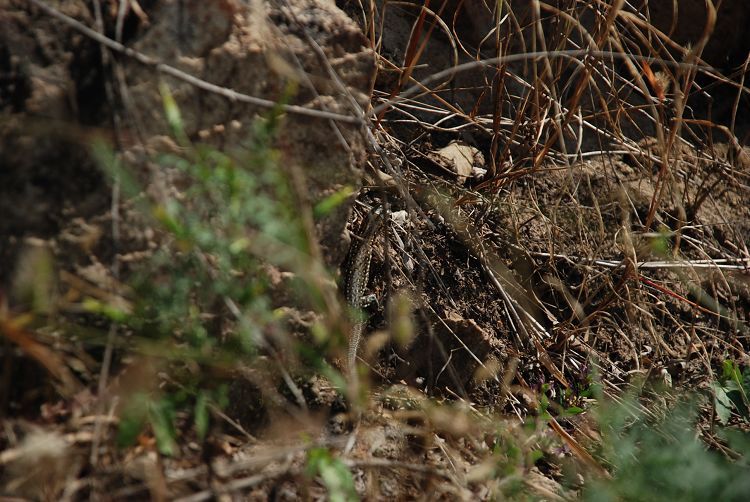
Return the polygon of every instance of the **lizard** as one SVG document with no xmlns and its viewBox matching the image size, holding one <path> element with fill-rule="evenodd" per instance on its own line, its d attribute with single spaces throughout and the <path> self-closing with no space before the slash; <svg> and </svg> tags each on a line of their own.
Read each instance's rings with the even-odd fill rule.
<svg viewBox="0 0 750 502">
<path fill-rule="evenodd" d="M 372 212 L 358 243 L 353 245 L 346 264 L 345 283 L 345 295 L 347 301 L 358 317 L 354 320 L 351 330 L 348 343 L 347 364 L 349 372 L 354 373 L 356 361 L 362 336 L 368 320 L 360 314 L 363 304 L 362 299 L 368 284 L 373 245 L 383 223 L 383 217 L 377 212 Z"/>
</svg>

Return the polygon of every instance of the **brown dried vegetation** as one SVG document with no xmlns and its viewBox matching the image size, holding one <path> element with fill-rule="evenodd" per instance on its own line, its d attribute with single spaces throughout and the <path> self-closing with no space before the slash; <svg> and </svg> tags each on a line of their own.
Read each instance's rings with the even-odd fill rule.
<svg viewBox="0 0 750 502">
<path fill-rule="evenodd" d="M 509 496 L 569 500 L 617 476 L 594 405 L 624 401 L 648 419 L 666 414 L 685 391 L 703 394 L 697 428 L 704 443 L 730 460 L 740 457 L 715 428 L 718 419 L 743 430 L 750 422 L 739 406 L 725 421 L 713 399 L 724 367 L 750 367 L 750 165 L 747 74 L 750 9 L 742 0 L 672 2 L 506 1 L 273 0 L 56 2 L 0 0 L 0 238 L 0 355 L 4 362 L 0 385 L 2 495 L 50 499 L 287 499 L 306 498 L 491 499 Z M 244 309 L 223 289 L 165 343 L 149 338 L 156 326 L 133 323 L 143 300 L 135 280 L 177 290 L 180 277 L 169 276 L 168 262 L 149 268 L 164 249 L 177 262 L 194 251 L 141 208 L 144 199 L 163 209 L 175 200 L 189 209 L 202 206 L 187 195 L 194 181 L 163 158 L 194 159 L 203 151 L 237 153 L 277 102 L 281 120 L 260 156 L 286 178 L 283 191 L 263 184 L 256 198 L 282 193 L 291 219 L 276 226 L 300 226 L 304 253 L 289 261 L 276 241 L 245 247 L 258 261 L 227 275 L 265 287 L 263 312 Z M 350 236 L 377 207 L 387 216 L 386 230 L 375 241 L 366 304 L 368 322 L 357 382 L 338 369 L 351 320 L 331 272 L 344 263 Z M 130 193 L 127 177 L 110 184 L 91 151 L 103 141 L 139 189 Z M 116 444 L 138 399 L 146 399 L 151 418 L 125 446 Z M 196 252 L 211 281 L 198 284 L 189 300 L 220 287 L 221 256 Z M 187 325 L 195 319 L 211 342 L 192 352 Z M 251 351 L 233 342 L 247 322 L 259 322 Z M 163 109 L 170 98 L 182 117 L 179 129 Z M 163 396 L 175 396 L 165 412 Z"/>
</svg>

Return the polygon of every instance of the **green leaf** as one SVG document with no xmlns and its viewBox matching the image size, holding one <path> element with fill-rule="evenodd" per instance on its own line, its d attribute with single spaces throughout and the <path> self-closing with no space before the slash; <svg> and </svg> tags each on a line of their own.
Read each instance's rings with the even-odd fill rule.
<svg viewBox="0 0 750 502">
<path fill-rule="evenodd" d="M 734 408 L 734 403 L 727 393 L 727 389 L 719 384 L 718 382 L 712 382 L 711 387 L 714 393 L 714 403 L 717 416 L 721 424 L 726 425 L 729 421 L 731 413 Z"/>
<path fill-rule="evenodd" d="M 121 448 L 131 446 L 136 443 L 136 439 L 142 430 L 145 424 L 145 416 L 129 415 L 124 415 L 120 420 L 117 436 L 117 445 Z"/>
<path fill-rule="evenodd" d="M 177 446 L 175 440 L 176 435 L 173 426 L 174 415 L 171 403 L 165 400 L 153 404 L 150 408 L 150 417 L 158 450 L 164 455 L 173 456 L 176 452 Z"/>
<path fill-rule="evenodd" d="M 184 131 L 184 126 L 180 111 L 172 93 L 167 84 L 162 80 L 159 84 L 159 90 L 162 97 L 163 106 L 167 121 L 177 140 L 184 145 L 188 144 L 188 139 Z"/>
<path fill-rule="evenodd" d="M 133 445 L 146 424 L 148 405 L 148 396 L 142 393 L 136 393 L 129 399 L 124 407 L 120 417 L 117 434 L 117 443 L 118 447 L 122 448 Z"/>
<path fill-rule="evenodd" d="M 320 475 L 329 493 L 331 502 L 342 502 L 354 500 L 358 500 L 351 473 L 347 467 L 339 460 L 334 460 L 329 463 L 322 464 L 320 470 Z"/>
<path fill-rule="evenodd" d="M 549 400 L 545 393 L 544 395 L 542 392 L 540 399 L 540 413 L 542 413 L 546 412 L 549 406 Z M 543 393 L 544 391 L 548 390 L 543 387 L 542 386 Z"/>
<path fill-rule="evenodd" d="M 576 406 L 571 406 L 565 409 L 565 413 L 569 415 L 577 415 L 583 413 L 585 410 L 583 408 Z"/>
<path fill-rule="evenodd" d="M 355 191 L 351 186 L 347 185 L 339 190 L 316 204 L 313 210 L 314 218 L 320 218 L 332 212 L 337 207 L 343 203 L 349 198 L 350 198 Z"/>
<path fill-rule="evenodd" d="M 662 227 L 659 231 L 659 234 L 653 238 L 651 242 L 651 246 L 652 252 L 660 256 L 665 257 L 670 255 L 671 245 L 670 239 L 671 235 L 670 229 L 666 227 Z"/>
<path fill-rule="evenodd" d="M 306 472 L 311 476 L 319 475 L 328 491 L 329 500 L 336 502 L 344 502 L 348 501 L 359 500 L 358 496 L 355 489 L 353 478 L 350 471 L 346 465 L 338 459 L 332 457 L 331 453 L 327 449 L 321 448 L 313 448 L 308 453 L 308 462 Z"/>
<path fill-rule="evenodd" d="M 124 323 L 128 318 L 128 313 L 125 311 L 112 304 L 107 304 L 93 298 L 85 297 L 82 303 L 82 308 L 86 311 L 104 316 L 117 323 Z"/>
<path fill-rule="evenodd" d="M 740 377 L 739 373 L 739 369 L 733 361 L 729 360 L 725 360 L 722 364 L 722 382 L 726 382 L 727 380 L 731 380 L 739 382 Z"/>
<path fill-rule="evenodd" d="M 727 389 L 732 390 L 731 397 L 736 404 L 736 408 L 743 416 L 747 416 L 747 411 L 750 406 L 746 388 L 746 375 L 741 372 L 736 362 L 729 360 L 725 360 L 722 365 L 722 376 L 721 381 Z"/>
<path fill-rule="evenodd" d="M 536 449 L 530 452 L 528 456 L 528 465 L 531 466 L 535 465 L 537 461 L 538 461 L 544 457 L 544 453 L 542 450 Z"/>
<path fill-rule="evenodd" d="M 744 391 L 745 395 L 746 395 L 750 394 L 750 366 L 747 366 L 743 371 L 742 376 L 742 380 L 741 384 L 742 388 Z"/>
<path fill-rule="evenodd" d="M 195 425 L 196 431 L 200 439 L 204 439 L 208 430 L 210 419 L 208 411 L 208 397 L 205 391 L 198 392 L 195 408 Z"/>
</svg>

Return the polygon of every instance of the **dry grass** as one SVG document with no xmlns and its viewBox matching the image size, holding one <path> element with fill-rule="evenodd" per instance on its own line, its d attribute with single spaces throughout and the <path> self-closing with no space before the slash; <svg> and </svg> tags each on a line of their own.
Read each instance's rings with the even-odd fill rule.
<svg viewBox="0 0 750 502">
<path fill-rule="evenodd" d="M 746 445 L 718 426 L 718 420 L 746 430 L 750 419 L 740 370 L 748 365 L 750 302 L 750 153 L 744 146 L 747 59 L 737 69 L 716 69 L 702 59 L 718 20 L 710 1 L 703 29 L 689 47 L 655 25 L 647 10 L 626 2 L 560 1 L 547 3 L 431 1 L 418 6 L 411 2 L 346 2 L 377 52 L 379 72 L 370 110 L 352 110 L 355 124 L 365 115 L 373 149 L 368 175 L 374 182 L 361 192 L 354 220 L 378 205 L 391 215 L 387 232 L 377 241 L 368 289 L 378 300 L 369 307 L 371 335 L 361 362 L 361 385 L 350 385 L 329 361 L 341 354 L 347 308 L 333 293 L 331 278 L 306 242 L 312 234 L 299 196 L 281 197 L 280 209 L 267 222 L 245 213 L 239 222 L 262 234 L 265 227 L 300 232 L 247 250 L 253 264 L 228 260 L 235 281 L 220 282 L 220 257 L 231 255 L 236 236 L 200 217 L 222 213 L 223 207 L 185 203 L 185 223 L 227 239 L 203 248 L 199 237 L 160 227 L 170 246 L 154 277 L 161 280 L 194 251 L 199 263 L 185 261 L 180 273 L 198 275 L 204 288 L 188 291 L 184 305 L 162 303 L 189 317 L 165 339 L 147 340 L 154 326 L 122 321 L 154 298 L 118 283 L 105 287 L 71 274 L 51 272 L 47 251 L 30 251 L 17 277 L 17 288 L 27 288 L 27 312 L 0 307 L 5 360 L 35 362 L 35 382 L 12 389 L 11 377 L 24 376 L 17 363 L 2 382 L 5 414 L 12 416 L 11 403 L 43 403 L 42 411 L 23 409 L 29 420 L 7 418 L 1 456 L 6 492 L 28 497 L 96 497 L 201 500 L 226 497 L 381 497 L 462 499 L 510 497 L 561 500 L 600 494 L 637 499 L 644 494 L 621 485 L 624 474 L 636 479 L 639 489 L 650 490 L 648 472 L 678 495 L 686 456 L 716 471 L 700 492 L 738 496 L 731 478 L 747 464 Z M 274 312 L 250 302 L 235 280 L 268 273 L 256 260 L 277 266 L 268 279 L 289 286 L 293 274 L 298 298 Z M 483 153 L 468 160 L 477 169 L 460 177 L 436 151 L 454 141 Z M 226 345 L 192 341 L 191 325 L 209 326 Z M 260 192 L 293 193 L 300 185 L 275 180 Z M 118 450 L 115 438 L 130 423 L 135 442 Z M 146 395 L 144 416 L 129 422 L 128 407 Z M 686 391 L 700 395 L 696 404 L 677 414 Z M 249 381 L 226 400 L 221 383 Z M 652 451 L 675 451 L 672 465 L 659 464 Z M 723 404 L 729 418 L 718 417 L 722 389 L 739 400 Z M 31 463 L 49 467 L 49 481 L 24 468 Z M 635 466 L 618 454 L 628 448 L 643 461 Z M 115 344 L 112 330 L 111 325 L 132 338 Z M 235 339 L 237 332 L 252 338 L 252 351 Z M 204 303 L 194 299 L 207 292 L 214 295 Z M 107 380 L 114 351 L 113 384 Z M 704 443 L 690 442 L 696 429 Z"/>
</svg>

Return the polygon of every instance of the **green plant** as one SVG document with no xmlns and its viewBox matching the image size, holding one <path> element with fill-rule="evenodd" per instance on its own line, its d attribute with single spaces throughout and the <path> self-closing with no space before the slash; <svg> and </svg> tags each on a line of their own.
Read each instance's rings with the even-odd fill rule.
<svg viewBox="0 0 750 502">
<path fill-rule="evenodd" d="M 329 498 L 333 502 L 343 502 L 359 499 L 356 492 L 352 475 L 347 466 L 340 460 L 332 456 L 330 452 L 324 448 L 314 448 L 308 452 L 307 472 L 310 477 L 319 476 L 327 489 Z"/>
<path fill-rule="evenodd" d="M 273 307 L 265 265 L 295 272 L 302 298 L 314 309 L 324 309 L 324 281 L 316 281 L 314 275 L 326 273 L 310 252 L 310 239 L 301 216 L 311 208 L 302 208 L 290 183 L 290 173 L 281 167 L 278 152 L 271 147 L 278 120 L 276 112 L 256 122 L 242 150 L 226 153 L 209 146 L 192 144 L 184 133 L 179 111 L 167 89 L 163 88 L 165 112 L 179 146 L 178 153 L 160 154 L 154 159 L 160 170 L 171 172 L 183 189 L 178 193 L 151 199 L 141 195 L 141 187 L 111 153 L 100 146 L 97 152 L 104 166 L 138 202 L 143 213 L 157 231 L 158 251 L 135 272 L 132 286 L 135 293 L 131 312 L 124 312 L 111 306 L 89 301 L 89 309 L 123 325 L 131 334 L 132 344 L 140 353 L 160 359 L 169 368 L 170 382 L 167 392 L 134 393 L 124 405 L 120 444 L 132 442 L 142 428 L 150 424 L 162 454 L 174 453 L 175 410 L 191 410 L 196 431 L 202 437 L 209 429 L 209 404 L 219 404 L 226 392 L 221 379 L 240 363 L 248 363 L 262 350 L 273 355 L 277 349 L 268 341 L 269 337 L 292 343 L 278 313 Z M 330 211 L 342 198 L 320 202 L 319 212 Z M 321 339 L 329 338 L 326 329 L 318 326 L 315 333 L 325 332 Z"/>
<path fill-rule="evenodd" d="M 711 388 L 714 395 L 714 406 L 717 417 L 724 426 L 729 422 L 732 412 L 737 413 L 743 420 L 747 421 L 750 417 L 749 411 L 750 407 L 750 403 L 748 400 L 748 393 L 750 393 L 750 367 L 746 367 L 742 372 L 736 363 L 727 359 L 722 366 L 722 373 L 718 380 L 711 383 Z"/>
<path fill-rule="evenodd" d="M 697 413 L 696 401 L 682 399 L 660 420 L 649 419 L 642 411 L 634 395 L 626 396 L 621 404 L 605 403 L 596 408 L 602 435 L 601 456 L 611 467 L 612 479 L 590 479 L 584 490 L 584 499 L 594 501 L 625 500 L 745 500 L 750 490 L 748 463 L 750 456 L 750 441 L 747 435 L 730 429 L 723 429 L 719 431 L 739 459 L 733 460 L 708 447 L 697 437 L 695 425 Z"/>
</svg>

